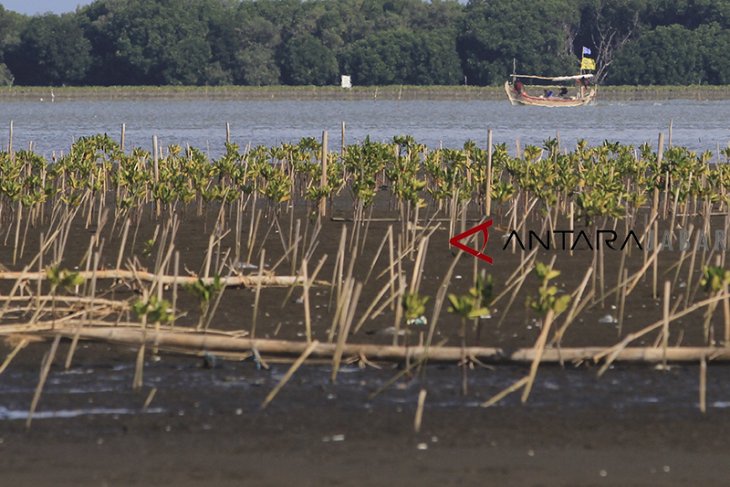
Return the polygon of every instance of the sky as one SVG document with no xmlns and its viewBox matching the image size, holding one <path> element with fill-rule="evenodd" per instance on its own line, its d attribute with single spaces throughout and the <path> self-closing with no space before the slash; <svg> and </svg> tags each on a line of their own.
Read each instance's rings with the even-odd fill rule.
<svg viewBox="0 0 730 487">
<path fill-rule="evenodd" d="M 76 7 L 86 5 L 92 3 L 92 0 L 0 0 L 0 4 L 7 10 L 15 11 L 24 14 L 32 15 L 36 14 L 50 12 L 57 13 L 71 12 L 75 11 Z"/>
</svg>

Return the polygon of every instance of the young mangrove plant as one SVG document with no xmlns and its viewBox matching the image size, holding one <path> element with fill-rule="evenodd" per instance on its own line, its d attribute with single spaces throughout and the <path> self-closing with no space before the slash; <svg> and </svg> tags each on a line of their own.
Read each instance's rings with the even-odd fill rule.
<svg viewBox="0 0 730 487">
<path fill-rule="evenodd" d="M 84 280 L 82 276 L 77 272 L 70 271 L 66 269 L 62 269 L 57 265 L 49 266 L 46 270 L 46 276 L 51 286 L 50 291 L 52 302 L 52 328 L 55 328 L 55 318 L 56 298 L 58 290 L 61 289 L 68 291 L 83 284 Z"/>
<path fill-rule="evenodd" d="M 466 395 L 468 393 L 467 378 L 467 368 L 469 365 L 466 355 L 466 324 L 468 319 L 477 319 L 482 316 L 488 315 L 489 311 L 483 301 L 483 294 L 486 290 L 485 281 L 469 289 L 468 293 L 462 295 L 458 295 L 451 293 L 447 296 L 450 304 L 448 311 L 459 315 L 461 319 L 459 335 L 462 352 L 462 394 Z"/>
<path fill-rule="evenodd" d="M 223 287 L 219 274 L 215 276 L 210 283 L 206 283 L 203 279 L 199 278 L 194 282 L 184 286 L 186 290 L 198 299 L 200 315 L 196 328 L 199 330 L 203 328 L 203 324 L 207 322 L 211 301 L 222 291 Z"/>
<path fill-rule="evenodd" d="M 718 266 L 705 266 L 702 270 L 703 276 L 700 281 L 700 285 L 711 297 L 715 297 L 725 290 L 730 282 L 730 270 L 726 270 Z M 708 305 L 705 313 L 703 325 L 704 337 L 707 344 L 711 344 L 714 334 L 711 325 L 711 321 L 719 301 L 714 301 Z M 727 332 L 725 338 L 727 344 Z M 729 325 L 726 322 L 726 327 Z"/>
</svg>

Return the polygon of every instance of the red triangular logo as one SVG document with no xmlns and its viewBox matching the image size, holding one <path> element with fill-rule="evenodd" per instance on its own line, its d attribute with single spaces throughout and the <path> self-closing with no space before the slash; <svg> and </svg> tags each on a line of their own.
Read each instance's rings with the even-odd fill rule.
<svg viewBox="0 0 730 487">
<path fill-rule="evenodd" d="M 467 252 L 472 255 L 491 264 L 493 263 L 493 259 L 482 252 L 487 244 L 489 236 L 488 228 L 493 225 L 493 220 L 490 219 L 470 229 L 451 238 L 449 242 L 460 249 Z M 466 239 L 479 232 L 483 232 L 484 240 L 482 247 L 478 250 L 469 247 L 463 243 L 461 241 Z"/>
</svg>

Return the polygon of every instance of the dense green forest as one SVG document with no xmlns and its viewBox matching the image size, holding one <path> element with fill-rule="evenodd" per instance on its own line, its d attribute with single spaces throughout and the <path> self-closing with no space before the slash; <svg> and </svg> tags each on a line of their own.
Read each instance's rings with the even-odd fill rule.
<svg viewBox="0 0 730 487">
<path fill-rule="evenodd" d="M 98 0 L 70 14 L 25 16 L 0 8 L 0 85 L 328 85 L 337 83 L 341 74 L 350 74 L 355 85 L 411 84 L 416 85 L 491 85 L 503 82 L 516 61 L 518 72 L 551 75 L 576 73 L 583 46 L 589 47 L 597 63 L 597 78 L 601 84 L 730 84 L 730 0 L 543 0 L 523 3 L 510 0 L 472 0 L 465 4 L 450 0 L 257 0 Z"/>
</svg>

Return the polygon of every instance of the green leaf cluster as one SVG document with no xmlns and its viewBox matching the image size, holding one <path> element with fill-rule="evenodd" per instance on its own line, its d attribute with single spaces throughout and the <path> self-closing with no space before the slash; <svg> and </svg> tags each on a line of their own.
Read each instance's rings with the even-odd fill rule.
<svg viewBox="0 0 730 487">
<path fill-rule="evenodd" d="M 545 316 L 551 310 L 556 316 L 565 311 L 570 303 L 571 298 L 568 294 L 558 295 L 558 287 L 549 283 L 559 276 L 561 272 L 541 262 L 536 262 L 535 267 L 535 274 L 541 282 L 537 297 L 528 296 L 527 303 L 530 308 L 541 316 Z"/>
<path fill-rule="evenodd" d="M 705 266 L 702 271 L 703 275 L 700 281 L 700 284 L 706 292 L 719 293 L 730 281 L 730 271 L 718 266 Z"/>
<path fill-rule="evenodd" d="M 170 303 L 164 299 L 159 299 L 155 294 L 146 301 L 142 299 L 138 299 L 133 303 L 132 308 L 136 316 L 142 318 L 140 317 L 146 316 L 148 323 L 156 323 L 165 324 L 171 321 L 173 314 Z"/>
</svg>

